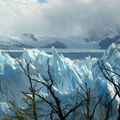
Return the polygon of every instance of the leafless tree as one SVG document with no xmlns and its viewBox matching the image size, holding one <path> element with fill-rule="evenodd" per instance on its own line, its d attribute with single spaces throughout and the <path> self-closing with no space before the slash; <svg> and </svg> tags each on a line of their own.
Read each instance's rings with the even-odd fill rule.
<svg viewBox="0 0 120 120">
<path fill-rule="evenodd" d="M 67 103 L 63 105 L 61 102 L 61 100 L 57 94 L 55 93 L 54 86 L 54 82 L 50 71 L 49 60 L 48 61 L 48 73 L 49 79 L 46 79 L 42 80 L 36 77 L 34 77 L 32 76 L 30 71 L 31 67 L 30 67 L 32 63 L 30 62 L 25 62 L 27 67 L 23 66 L 22 62 L 14 57 L 14 58 L 18 63 L 22 69 L 25 75 L 26 75 L 29 82 L 29 90 L 27 91 L 22 91 L 23 96 L 24 94 L 25 100 L 24 98 L 25 103 L 26 103 L 32 107 L 30 110 L 30 112 L 25 112 L 30 109 L 26 108 L 28 109 L 24 109 L 17 107 L 13 102 L 12 105 L 13 106 L 12 109 L 13 111 L 18 114 L 19 112 L 19 117 L 13 116 L 11 117 L 18 119 L 18 120 L 22 118 L 23 119 L 20 115 L 26 114 L 28 117 L 34 120 L 37 120 L 43 117 L 43 118 L 47 118 L 52 120 L 57 118 L 61 120 L 65 120 L 69 117 L 70 119 L 71 114 L 75 112 L 79 107 L 83 105 L 86 100 L 87 99 L 85 99 L 81 101 L 79 99 L 79 95 L 77 92 L 77 98 L 75 103 L 73 104 L 75 105 Z M 50 107 L 50 111 L 46 114 L 42 115 L 41 114 L 40 110 L 38 113 L 39 108 L 38 110 L 39 107 L 37 103 L 38 101 L 42 101 Z M 37 86 L 36 88 L 37 84 L 38 84 L 45 87 L 48 90 L 51 97 L 52 98 L 47 98 L 39 93 L 42 88 L 41 86 L 38 90 Z M 25 119 L 27 119 L 26 117 Z"/>
<path fill-rule="evenodd" d="M 93 96 L 92 94 L 92 90 L 89 88 L 87 83 L 85 83 L 85 86 L 81 86 L 80 84 L 78 90 L 76 87 L 76 100 L 74 103 L 74 104 L 67 103 L 63 104 L 61 101 L 60 97 L 56 94 L 55 87 L 50 68 L 49 60 L 48 58 L 47 64 L 48 68 L 47 73 L 49 77 L 47 78 L 49 79 L 41 79 L 36 76 L 32 75 L 30 71 L 31 67 L 30 67 L 32 63 L 30 62 L 26 62 L 26 67 L 23 66 L 22 62 L 15 58 L 16 61 L 18 62 L 24 73 L 27 77 L 29 82 L 29 91 L 24 91 L 22 92 L 24 96 L 25 96 L 27 100 L 30 100 L 32 107 L 31 112 L 32 112 L 31 116 L 33 120 L 37 120 L 43 117 L 44 118 L 53 120 L 57 119 L 62 120 L 72 119 L 71 120 L 77 119 L 73 116 L 78 112 L 79 111 L 79 112 L 78 117 L 79 115 L 81 119 L 86 120 L 94 120 L 95 114 L 97 111 L 97 107 L 101 104 L 102 98 L 105 96 Z M 107 109 L 106 115 L 104 120 L 108 120 L 110 113 L 112 103 L 118 94 L 119 97 L 119 87 L 109 75 L 109 78 L 107 74 L 107 77 L 105 72 L 104 74 L 103 68 L 101 68 L 101 66 L 102 65 L 98 64 L 106 79 L 108 79 L 114 86 L 116 90 L 116 93 L 114 97 L 104 105 Z M 37 101 L 44 101 L 43 105 L 48 105 L 50 109 L 49 111 L 48 109 L 48 113 L 45 113 L 41 115 L 42 112 L 40 111 L 38 112 L 39 105 L 38 107 Z M 40 92 L 44 86 L 48 91 L 49 96 L 50 94 L 50 97 L 48 98 L 40 93 Z M 41 87 L 39 88 L 35 86 L 39 85 L 43 87 Z M 81 113 L 79 110 L 81 109 L 82 111 Z M 102 66 L 102 67 L 106 67 L 105 66 Z M 104 69 L 106 70 L 108 68 Z M 118 119 L 119 120 L 120 116 Z"/>
<path fill-rule="evenodd" d="M 54 89 L 54 82 L 51 74 L 49 62 L 49 58 L 47 64 L 48 65 L 48 69 L 47 71 L 49 78 L 47 79 L 42 80 L 34 78 L 31 74 L 30 76 L 30 63 L 27 63 L 26 61 L 27 67 L 27 69 L 25 70 L 25 69 L 19 61 L 18 61 L 21 67 L 26 75 L 29 79 L 30 84 L 31 88 L 29 88 L 31 92 L 31 93 L 27 92 L 23 92 L 24 95 L 28 97 L 28 95 L 32 93 L 33 94 L 39 98 L 40 99 L 44 101 L 51 109 L 49 113 L 44 116 L 45 117 L 50 117 L 48 118 L 52 120 L 56 118 L 57 118 L 61 120 L 65 120 L 75 115 L 75 114 L 80 107 L 83 111 L 83 115 L 78 115 L 85 118 L 85 120 L 92 120 L 94 119 L 94 115 L 97 107 L 101 99 L 101 96 L 92 96 L 91 94 L 91 90 L 88 86 L 86 82 L 85 85 L 85 87 L 82 87 L 80 84 L 79 86 L 82 90 L 83 91 L 81 94 L 80 89 L 76 89 L 76 100 L 74 104 L 71 104 L 67 103 L 63 105 L 61 102 L 61 99 L 57 95 Z M 32 81 L 37 82 L 37 84 L 39 84 L 45 87 L 49 91 L 50 95 L 51 98 L 49 99 L 44 96 L 40 94 L 39 93 L 33 85 Z M 91 104 L 93 100 L 95 102 L 91 110 Z M 34 109 L 34 104 L 33 105 L 33 110 L 36 111 L 35 107 Z M 74 117 L 71 119 L 73 120 Z M 41 90 L 41 89 L 42 88 L 38 89 Z M 31 90 L 32 87 L 32 92 Z M 34 101 L 32 102 L 34 103 Z M 27 73 L 26 71 L 27 70 Z M 34 98 L 35 100 L 35 97 Z M 98 100 L 95 100 L 96 99 Z M 36 104 L 35 105 L 36 107 Z"/>
<path fill-rule="evenodd" d="M 115 92 L 114 96 L 110 101 L 109 100 L 105 106 L 107 107 L 107 109 L 106 116 L 104 120 L 107 120 L 109 116 L 110 112 L 111 106 L 117 95 L 118 96 L 120 100 L 120 83 L 116 83 L 115 76 L 119 77 L 120 79 L 120 74 L 116 72 L 105 66 L 104 61 L 100 61 L 99 63 L 98 61 L 98 65 L 102 73 L 106 80 L 108 80 L 111 84 L 112 82 L 113 87 L 114 85 Z M 120 106 L 119 104 L 118 113 L 118 120 L 120 120 Z M 114 68 L 119 70 L 120 70 L 119 68 Z"/>
</svg>

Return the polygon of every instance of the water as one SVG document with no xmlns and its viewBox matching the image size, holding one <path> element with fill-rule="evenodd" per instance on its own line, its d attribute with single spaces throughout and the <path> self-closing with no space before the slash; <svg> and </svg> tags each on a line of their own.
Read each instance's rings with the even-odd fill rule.
<svg viewBox="0 0 120 120">
<path fill-rule="evenodd" d="M 66 57 L 68 57 L 72 59 L 84 59 L 84 58 L 89 56 L 93 58 L 98 58 L 102 57 L 103 54 L 105 50 L 103 49 L 57 49 L 58 53 L 62 54 Z M 23 51 L 24 50 L 6 50 L 8 51 L 4 50 L 0 50 L 3 52 L 7 52 L 12 56 L 16 57 L 20 57 L 22 55 Z M 51 54 L 52 53 L 52 49 L 46 49 L 42 48 L 44 49 L 40 49 L 38 50 L 43 50 L 49 54 Z"/>
</svg>

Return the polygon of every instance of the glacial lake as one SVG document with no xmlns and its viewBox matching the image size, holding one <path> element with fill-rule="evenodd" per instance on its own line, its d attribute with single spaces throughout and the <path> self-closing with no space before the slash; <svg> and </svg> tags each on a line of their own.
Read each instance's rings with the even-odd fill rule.
<svg viewBox="0 0 120 120">
<path fill-rule="evenodd" d="M 63 56 L 68 57 L 72 59 L 84 59 L 84 58 L 89 56 L 93 58 L 98 58 L 102 57 L 102 56 L 105 51 L 104 49 L 55 49 L 57 50 L 59 54 L 63 54 Z M 24 50 L 0 50 L 1 51 L 6 53 L 7 51 L 11 56 L 20 57 L 21 56 Z M 52 49 L 48 49 L 42 48 L 38 50 L 42 50 L 48 53 L 49 54 L 53 53 L 52 52 Z"/>
</svg>

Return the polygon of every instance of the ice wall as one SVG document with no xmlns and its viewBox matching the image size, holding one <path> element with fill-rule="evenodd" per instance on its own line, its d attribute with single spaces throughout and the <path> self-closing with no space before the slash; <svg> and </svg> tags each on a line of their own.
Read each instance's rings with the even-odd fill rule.
<svg viewBox="0 0 120 120">
<path fill-rule="evenodd" d="M 29 50 L 25 49 L 22 56 L 19 60 L 22 64 L 25 70 L 26 68 L 26 62 L 31 63 L 30 66 L 30 73 L 41 79 L 49 79 L 48 70 L 48 66 L 50 69 L 50 73 L 54 82 L 54 86 L 55 86 L 57 92 L 61 95 L 67 95 L 67 93 L 74 92 L 79 86 L 79 85 L 83 86 L 87 83 L 88 87 L 92 89 L 96 95 L 101 94 L 102 96 L 103 92 L 110 93 L 111 99 L 114 95 L 114 89 L 111 83 L 104 78 L 103 74 L 102 74 L 98 65 L 98 62 L 104 61 L 106 67 L 107 67 L 111 70 L 113 70 L 119 74 L 120 74 L 120 50 L 119 52 L 120 45 L 116 45 L 114 42 L 105 52 L 102 58 L 98 60 L 99 59 L 87 57 L 83 60 L 76 60 L 72 61 L 71 59 L 67 58 L 60 54 L 53 48 L 52 49 L 52 55 L 49 55 L 43 51 L 40 51 L 36 49 L 32 50 L 33 49 Z M 29 83 L 27 78 L 23 70 L 18 62 L 18 61 L 11 57 L 7 54 L 0 52 L 0 106 L 0 113 L 6 113 L 8 107 L 7 104 L 8 100 L 15 100 L 17 104 L 21 105 L 21 98 L 22 96 L 21 91 L 27 91 L 29 86 Z M 118 97 L 117 96 L 114 105 L 117 108 L 118 103 L 120 103 L 120 101 Z M 120 83 L 120 80 L 118 76 L 115 79 L 117 84 Z M 44 93 L 48 91 L 42 91 Z"/>
</svg>

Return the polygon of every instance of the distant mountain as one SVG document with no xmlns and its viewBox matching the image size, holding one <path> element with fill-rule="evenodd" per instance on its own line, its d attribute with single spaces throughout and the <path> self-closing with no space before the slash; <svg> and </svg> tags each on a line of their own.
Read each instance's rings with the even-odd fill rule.
<svg viewBox="0 0 120 120">
<path fill-rule="evenodd" d="M 38 34 L 29 33 L 25 33 L 21 35 L 1 34 L 0 35 L 0 49 L 15 49 L 32 48 L 51 48 L 53 45 L 56 48 L 60 48 L 77 49 L 100 49 L 98 48 L 104 49 L 108 48 L 113 42 L 117 42 L 120 43 L 120 27 L 118 25 L 110 24 L 112 25 L 107 25 L 111 27 L 107 27 L 100 32 L 99 33 L 94 31 L 93 33 L 92 30 L 89 34 L 84 37 L 78 36 L 55 36 L 53 35 L 49 36 L 45 36 Z"/>
<path fill-rule="evenodd" d="M 113 42 L 116 43 L 120 43 L 120 35 L 115 35 L 117 36 L 109 37 L 111 38 L 107 37 L 99 41 L 99 44 L 100 48 L 105 49 L 109 47 Z"/>
<path fill-rule="evenodd" d="M 42 36 L 38 34 L 25 34 L 27 33 L 20 35 L 1 35 L 0 33 L 0 49 L 15 49 L 32 48 L 51 48 L 53 46 L 56 48 L 61 48 L 78 49 L 95 49 L 99 48 L 98 41 L 94 41 L 86 39 L 84 39 L 79 36 L 65 36 L 61 37 L 55 36 Z"/>
<path fill-rule="evenodd" d="M 56 48 L 67 48 L 65 44 L 59 41 L 55 41 L 55 42 L 49 44 L 43 47 L 46 48 L 50 48 L 54 46 Z"/>
<path fill-rule="evenodd" d="M 34 41 L 37 41 L 37 39 L 34 34 L 29 34 L 26 33 L 22 35 Z"/>
</svg>

